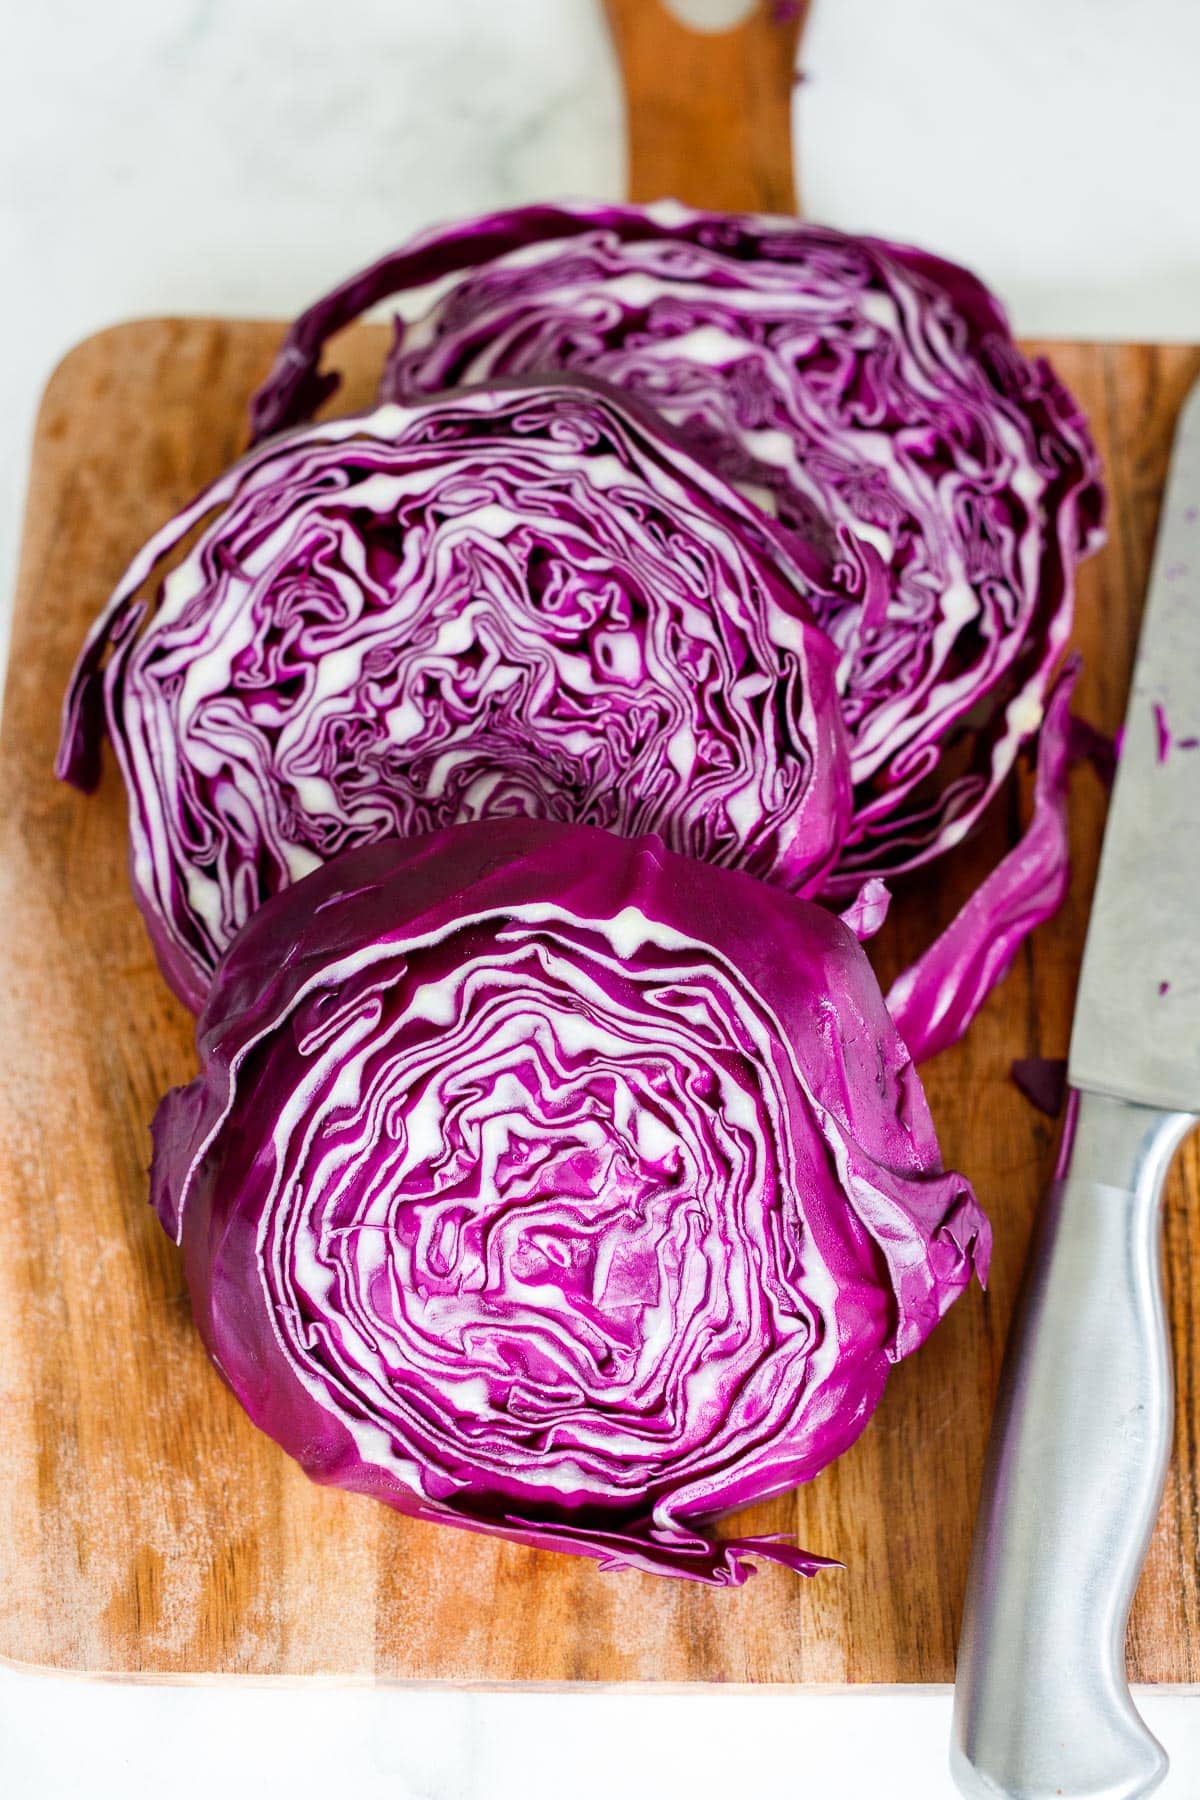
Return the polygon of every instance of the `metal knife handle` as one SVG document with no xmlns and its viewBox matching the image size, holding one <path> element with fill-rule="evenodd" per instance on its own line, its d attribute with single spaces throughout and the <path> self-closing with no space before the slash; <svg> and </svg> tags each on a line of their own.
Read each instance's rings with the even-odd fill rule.
<svg viewBox="0 0 1200 1800">
<path fill-rule="evenodd" d="M 1172 1382 L 1160 1263 L 1161 1192 L 1172 1154 L 1195 1119 L 1088 1093 L 1077 1096 L 1078 1110 L 1036 1233 L 1006 1354 L 980 1500 L 959 1648 L 951 1763 L 955 1781 L 968 1800 L 1133 1799 L 1151 1793 L 1166 1773 L 1168 1760 L 1132 1705 L 1125 1669 L 1124 1643 L 1129 1610 L 1161 1496 L 1171 1437 Z"/>
</svg>

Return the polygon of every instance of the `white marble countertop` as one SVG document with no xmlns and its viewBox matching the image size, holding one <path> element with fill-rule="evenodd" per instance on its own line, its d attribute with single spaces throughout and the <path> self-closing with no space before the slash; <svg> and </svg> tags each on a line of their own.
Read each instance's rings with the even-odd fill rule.
<svg viewBox="0 0 1200 1800">
<path fill-rule="evenodd" d="M 349 0 L 340 7 L 298 0 L 41 0 L 6 15 L 0 84 L 0 652 L 7 622 L 28 439 L 38 396 L 55 361 L 79 337 L 124 317 L 170 312 L 285 315 L 417 226 L 532 197 L 619 195 L 623 183 L 620 96 L 597 0 Z M 1184 0 L 1012 0 L 1000 9 L 943 0 L 814 0 L 797 97 L 797 139 L 805 210 L 836 224 L 908 236 L 970 263 L 1006 297 L 1020 331 L 1041 334 L 1200 338 L 1199 108 L 1200 10 Z M 15 1800 L 172 1794 L 174 1800 L 288 1791 L 291 1800 L 354 1791 L 409 1800 L 525 1800 L 678 1794 L 701 1800 L 743 1790 L 861 1800 L 947 1797 L 948 1691 L 467 1694 L 425 1689 L 119 1686 L 0 1671 L 0 1787 Z M 1200 1793 L 1200 1708 L 1180 1692 L 1145 1695 L 1146 1714 L 1175 1757 L 1165 1796 Z"/>
<path fill-rule="evenodd" d="M 154 1687 L 21 1677 L 0 1672 L 0 1780 L 13 1800 L 277 1800 L 637 1800 L 956 1800 L 946 1763 L 951 1701 L 949 1688 L 888 1688 L 833 1694 L 783 1690 L 693 1692 L 461 1693 L 441 1689 L 293 1688 L 232 1684 L 220 1687 Z M 1200 1791 L 1200 1702 L 1175 1691 L 1138 1690 L 1138 1704 L 1174 1759 L 1161 1800 L 1193 1800 Z"/>
</svg>

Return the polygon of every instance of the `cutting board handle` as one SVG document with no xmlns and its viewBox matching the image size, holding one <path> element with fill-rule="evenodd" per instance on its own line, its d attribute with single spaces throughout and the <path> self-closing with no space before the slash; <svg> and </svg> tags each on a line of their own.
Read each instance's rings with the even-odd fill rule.
<svg viewBox="0 0 1200 1800">
<path fill-rule="evenodd" d="M 733 28 L 716 32 L 695 31 L 671 14 L 662 0 L 604 0 L 621 68 L 627 105 L 628 195 L 635 203 L 669 197 L 702 207 L 795 214 L 798 210 L 791 141 L 791 109 L 798 46 L 809 0 L 759 0 L 750 14 Z"/>
</svg>

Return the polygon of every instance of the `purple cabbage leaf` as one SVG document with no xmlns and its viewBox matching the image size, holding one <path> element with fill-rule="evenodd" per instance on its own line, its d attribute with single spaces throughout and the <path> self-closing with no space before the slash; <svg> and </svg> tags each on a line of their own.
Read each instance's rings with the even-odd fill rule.
<svg viewBox="0 0 1200 1800">
<path fill-rule="evenodd" d="M 1029 932 L 1055 912 L 1064 900 L 1069 878 L 1067 801 L 1069 777 L 1076 741 L 1070 706 L 1079 663 L 1072 657 L 1062 671 L 1051 696 L 1039 742 L 1032 818 L 1018 842 L 987 876 L 947 928 L 893 983 L 887 994 L 888 1007 L 915 1061 L 922 1062 L 959 1039 L 992 988 L 1003 978 Z"/>
</svg>

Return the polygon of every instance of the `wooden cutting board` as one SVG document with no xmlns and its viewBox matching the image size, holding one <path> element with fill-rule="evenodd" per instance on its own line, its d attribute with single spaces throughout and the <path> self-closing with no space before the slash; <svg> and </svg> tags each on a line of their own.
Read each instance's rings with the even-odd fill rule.
<svg viewBox="0 0 1200 1800">
<path fill-rule="evenodd" d="M 147 1125 L 159 1094 L 194 1071 L 190 1021 L 161 983 L 125 878 L 125 797 L 110 759 L 100 794 L 87 801 L 51 777 L 60 699 L 79 640 L 130 556 L 151 530 L 238 451 L 246 398 L 280 337 L 277 325 L 174 319 L 121 326 L 81 344 L 53 375 L 37 426 L 0 754 L 0 995 L 0 1654 L 21 1662 L 127 1675 L 328 1675 L 470 1681 L 920 1682 L 949 1681 L 976 1493 L 1001 1351 L 1034 1206 L 1050 1169 L 1057 1128 L 1030 1108 L 1007 1078 L 1014 1055 L 1063 1054 L 1105 803 L 1089 769 L 1076 774 L 1073 811 L 1075 876 L 1068 905 L 1021 956 L 964 1044 L 931 1064 L 927 1084 L 947 1159 L 971 1175 L 996 1224 L 992 1287 L 966 1295 L 923 1351 L 901 1365 L 860 1444 L 807 1488 L 741 1516 L 738 1532 L 784 1530 L 848 1565 L 809 1582 L 766 1567 L 741 1591 L 718 1591 L 635 1574 L 603 1575 L 593 1563 L 403 1519 L 374 1503 L 317 1488 L 245 1419 L 206 1361 L 190 1321 L 179 1258 L 146 1206 Z M 1200 349 L 1060 344 L 1053 361 L 1091 415 L 1112 489 L 1111 544 L 1082 571 L 1076 639 L 1086 658 L 1079 705 L 1108 730 L 1120 721 L 1174 414 L 1200 367 Z M 1174 1464 L 1131 1625 L 1131 1669 L 1136 1678 L 1180 1682 L 1200 1677 L 1196 1330 L 1200 1312 L 1200 1161 L 1186 1149 L 1167 1193 L 1167 1262 L 1179 1399 Z M 907 886 L 877 956 L 884 977 L 936 930 L 1019 829 L 1015 793 L 956 863 Z M 344 339 L 348 406 L 367 400 L 386 334 L 365 327 Z"/>
</svg>

